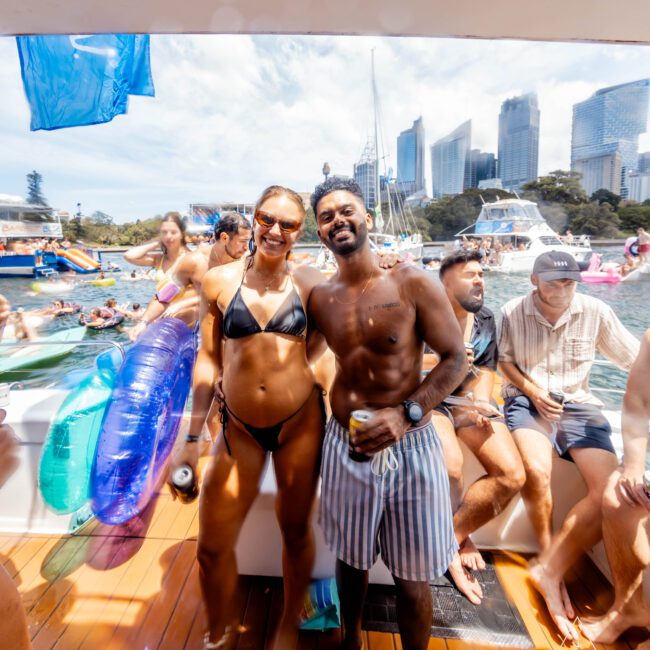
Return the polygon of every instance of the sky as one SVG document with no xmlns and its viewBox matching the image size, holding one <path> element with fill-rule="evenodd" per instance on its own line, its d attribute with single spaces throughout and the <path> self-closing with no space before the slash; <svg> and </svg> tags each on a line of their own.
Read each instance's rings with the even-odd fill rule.
<svg viewBox="0 0 650 650">
<path fill-rule="evenodd" d="M 499 105 L 507 98 L 536 91 L 541 112 L 539 174 L 569 168 L 572 105 L 589 97 L 597 89 L 650 76 L 649 46 L 421 38 L 296 36 L 151 36 L 151 58 L 156 97 L 130 97 L 128 113 L 106 124 L 49 131 L 29 132 L 30 113 L 22 85 L 15 38 L 0 37 L 0 144 L 0 194 L 26 195 L 26 174 L 35 169 L 43 175 L 43 193 L 52 207 L 75 213 L 80 202 L 83 215 L 102 210 L 120 223 L 176 210 L 186 214 L 190 203 L 230 201 L 253 202 L 269 184 L 282 184 L 306 193 L 322 180 L 322 163 L 329 162 L 332 173 L 351 175 L 373 128 L 369 54 L 374 47 L 383 136 L 390 166 L 396 167 L 396 137 L 422 115 L 426 133 L 426 183 L 430 194 L 430 145 L 466 120 L 472 119 L 472 147 L 497 154 Z M 650 133 L 640 140 L 640 151 L 650 150 Z"/>
</svg>

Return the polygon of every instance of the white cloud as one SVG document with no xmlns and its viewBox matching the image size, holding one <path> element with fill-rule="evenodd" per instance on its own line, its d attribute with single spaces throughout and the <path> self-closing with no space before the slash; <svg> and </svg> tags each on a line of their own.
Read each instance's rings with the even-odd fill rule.
<svg viewBox="0 0 650 650">
<path fill-rule="evenodd" d="M 78 200 L 86 213 L 99 209 L 125 221 L 174 209 L 186 210 L 190 201 L 253 200 L 267 184 L 282 183 L 307 192 L 320 180 L 322 163 L 328 160 L 333 172 L 350 174 L 371 130 L 370 50 L 374 47 L 385 139 L 395 167 L 395 138 L 420 115 L 424 117 L 428 146 L 467 119 L 472 119 L 473 146 L 496 153 L 498 114 L 502 100 L 523 92 L 537 91 L 541 110 L 540 173 L 569 166 L 572 104 L 591 95 L 597 88 L 648 76 L 647 47 L 443 39 L 407 39 L 360 37 L 153 36 L 151 53 L 156 99 L 132 97 L 127 114 L 106 125 L 29 133 L 29 110 L 23 93 L 15 39 L 0 39 L 0 86 L 4 91 L 0 109 L 0 135 L 5 153 L 0 162 L 0 193 L 25 194 L 25 175 L 34 168 L 44 175 L 44 193 L 54 206 L 74 211 Z M 650 149 L 650 135 L 641 139 L 641 150 Z"/>
</svg>

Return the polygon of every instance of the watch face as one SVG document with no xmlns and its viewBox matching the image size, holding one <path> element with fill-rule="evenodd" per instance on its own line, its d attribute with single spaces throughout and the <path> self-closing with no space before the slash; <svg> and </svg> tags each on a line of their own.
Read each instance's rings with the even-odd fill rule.
<svg viewBox="0 0 650 650">
<path fill-rule="evenodd" d="M 416 423 L 420 421 L 423 417 L 423 413 L 422 409 L 419 404 L 415 403 L 410 403 L 408 409 L 408 417 L 412 423 Z"/>
</svg>

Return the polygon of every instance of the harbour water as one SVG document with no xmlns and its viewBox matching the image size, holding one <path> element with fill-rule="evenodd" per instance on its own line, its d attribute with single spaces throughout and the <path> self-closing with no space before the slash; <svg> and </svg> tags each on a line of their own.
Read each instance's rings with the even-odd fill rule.
<svg viewBox="0 0 650 650">
<path fill-rule="evenodd" d="M 13 308 L 23 307 L 26 311 L 45 307 L 57 298 L 81 304 L 85 311 L 95 306 L 101 306 L 109 297 L 116 297 L 118 304 L 138 302 L 145 307 L 154 294 L 154 282 L 145 280 L 134 282 L 122 280 L 122 275 L 136 268 L 124 261 L 121 253 L 103 253 L 103 262 L 113 261 L 123 269 L 115 274 L 116 284 L 109 287 L 98 287 L 82 284 L 73 291 L 58 296 L 40 294 L 36 295 L 31 292 L 32 279 L 22 278 L 0 280 L 0 290 L 10 301 Z M 97 331 L 87 330 L 85 340 L 96 342 L 97 346 L 79 347 L 52 366 L 19 372 L 20 379 L 26 387 L 39 387 L 61 385 L 70 372 L 91 367 L 97 354 L 106 348 L 106 342 L 111 341 L 127 345 L 129 341 L 124 327 Z M 625 326 L 638 337 L 650 326 L 650 283 L 623 283 L 618 285 L 581 285 L 579 291 L 600 298 L 612 307 Z M 505 275 L 487 273 L 486 278 L 486 303 L 498 316 L 499 308 L 509 299 L 527 293 L 530 288 L 530 281 L 527 275 Z M 595 367 L 592 376 L 592 385 L 609 389 L 624 389 L 626 378 L 624 373 L 606 367 Z M 78 315 L 72 315 L 50 321 L 38 331 L 45 336 L 61 329 L 76 326 Z M 602 261 L 621 261 L 623 252 L 612 246 L 594 249 L 602 255 Z M 609 406 L 616 407 L 620 402 L 620 397 L 599 393 L 599 397 Z M 430 245 L 425 248 L 425 256 L 436 256 L 442 254 L 441 246 Z M 76 281 L 87 280 L 89 276 L 77 276 Z M 130 326 L 129 321 L 124 321 L 124 325 Z"/>
</svg>

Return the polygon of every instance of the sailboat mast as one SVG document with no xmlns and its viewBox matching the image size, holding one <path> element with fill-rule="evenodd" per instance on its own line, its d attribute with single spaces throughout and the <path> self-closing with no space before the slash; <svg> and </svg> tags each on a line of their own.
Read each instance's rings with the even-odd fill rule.
<svg viewBox="0 0 650 650">
<path fill-rule="evenodd" d="M 379 149 L 378 126 L 378 96 L 376 84 L 374 62 L 374 48 L 371 49 L 371 74 L 373 102 L 374 128 L 375 165 L 375 172 L 374 176 L 375 184 L 375 224 L 376 228 L 380 233 L 383 228 L 383 220 L 381 214 L 381 198 L 380 187 L 379 164 Z"/>
</svg>

